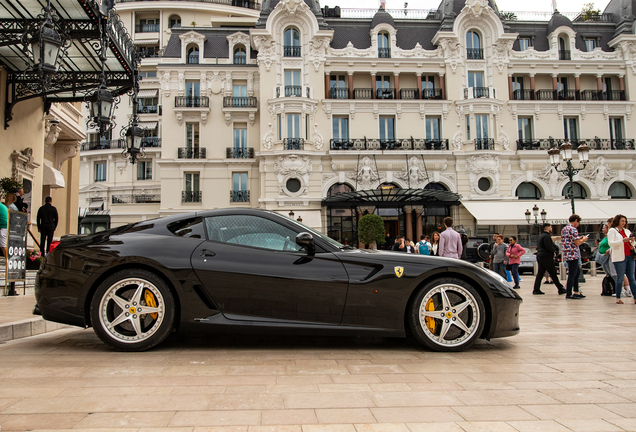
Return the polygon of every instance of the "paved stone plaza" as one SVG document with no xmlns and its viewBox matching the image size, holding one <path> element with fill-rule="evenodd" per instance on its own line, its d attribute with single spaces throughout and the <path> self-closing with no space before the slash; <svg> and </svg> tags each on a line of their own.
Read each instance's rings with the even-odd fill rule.
<svg viewBox="0 0 636 432">
<path fill-rule="evenodd" d="M 526 274 L 522 283 L 521 334 L 513 338 L 478 342 L 469 352 L 450 354 L 428 352 L 411 342 L 398 339 L 239 337 L 213 336 L 205 340 L 186 340 L 176 337 L 150 352 L 132 354 L 112 352 L 89 330 L 70 328 L 0 344 L 0 430 L 73 430 L 254 432 L 267 431 L 329 432 L 404 431 L 636 431 L 636 306 L 630 297 L 623 306 L 599 295 L 601 277 L 589 277 L 582 290 L 588 297 L 583 300 L 565 300 L 552 285 L 544 285 L 545 296 L 530 296 L 533 277 Z"/>
</svg>

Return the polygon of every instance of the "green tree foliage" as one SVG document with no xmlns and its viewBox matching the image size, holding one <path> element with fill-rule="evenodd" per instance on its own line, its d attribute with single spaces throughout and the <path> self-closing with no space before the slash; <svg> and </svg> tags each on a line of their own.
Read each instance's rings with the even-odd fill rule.
<svg viewBox="0 0 636 432">
<path fill-rule="evenodd" d="M 5 177 L 5 178 L 0 179 L 0 186 L 1 192 L 3 196 L 7 193 L 15 193 L 19 187 L 23 187 L 21 186 L 23 185 L 14 179 L 9 177 Z"/>
<path fill-rule="evenodd" d="M 511 12 L 500 12 L 500 16 L 502 20 L 507 21 L 516 21 L 517 19 L 517 17 L 515 13 Z"/>
<path fill-rule="evenodd" d="M 373 214 L 366 214 L 358 221 L 358 235 L 361 242 L 367 244 L 373 244 L 374 242 L 381 246 L 385 241 L 385 231 L 384 222 L 381 216 Z"/>
<path fill-rule="evenodd" d="M 601 16 L 601 9 L 596 9 L 594 3 L 590 2 L 585 4 L 582 9 L 580 15 L 582 19 L 586 21 L 591 20 L 600 20 Z"/>
</svg>

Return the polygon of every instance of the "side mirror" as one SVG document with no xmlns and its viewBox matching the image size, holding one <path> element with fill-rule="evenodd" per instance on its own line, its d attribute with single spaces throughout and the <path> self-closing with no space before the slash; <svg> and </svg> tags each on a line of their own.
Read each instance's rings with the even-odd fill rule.
<svg viewBox="0 0 636 432">
<path fill-rule="evenodd" d="M 306 232 L 300 232 L 296 237 L 296 244 L 306 249 L 309 254 L 315 254 L 315 243 L 313 237 L 310 233 Z"/>
</svg>

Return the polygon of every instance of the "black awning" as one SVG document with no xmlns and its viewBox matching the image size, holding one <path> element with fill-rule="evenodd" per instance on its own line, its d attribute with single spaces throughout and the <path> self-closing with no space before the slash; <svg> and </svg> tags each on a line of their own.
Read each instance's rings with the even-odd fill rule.
<svg viewBox="0 0 636 432">
<path fill-rule="evenodd" d="M 428 189 L 412 189 L 388 188 L 386 189 L 378 189 L 347 192 L 340 193 L 326 198 L 321 202 L 323 206 L 346 208 L 361 206 L 372 206 L 384 208 L 400 207 L 407 205 L 411 205 L 429 207 L 436 207 L 454 205 L 460 205 L 461 195 L 453 192 Z"/>
</svg>

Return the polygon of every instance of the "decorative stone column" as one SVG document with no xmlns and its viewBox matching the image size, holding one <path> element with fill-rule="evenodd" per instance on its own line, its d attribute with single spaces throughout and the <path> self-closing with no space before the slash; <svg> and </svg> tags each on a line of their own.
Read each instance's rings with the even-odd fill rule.
<svg viewBox="0 0 636 432">
<path fill-rule="evenodd" d="M 413 232 L 412 227 L 412 208 L 410 207 L 405 207 L 404 210 L 406 214 L 406 238 L 412 240 L 413 240 L 413 235 L 412 237 Z"/>
<path fill-rule="evenodd" d="M 396 99 L 400 99 L 400 95 L 399 76 L 399 72 L 395 72 L 394 75 L 394 83 L 396 95 Z"/>
<path fill-rule="evenodd" d="M 325 99 L 330 99 L 330 76 L 329 72 L 325 72 Z"/>
<path fill-rule="evenodd" d="M 596 75 L 597 81 L 597 91 L 599 91 L 599 92 L 603 90 L 602 78 L 602 74 L 598 74 Z"/>
<path fill-rule="evenodd" d="M 354 99 L 353 75 L 353 71 L 349 71 L 348 74 L 348 84 L 349 90 L 348 89 L 349 96 L 348 94 L 349 99 Z"/>
<path fill-rule="evenodd" d="M 376 99 L 376 93 L 375 89 L 376 83 L 375 85 L 376 79 L 376 75 L 375 73 L 371 73 L 371 83 L 372 95 L 372 99 Z"/>
<path fill-rule="evenodd" d="M 509 98 L 509 100 L 513 100 L 514 99 L 513 88 L 513 79 L 512 74 L 509 74 L 508 77 Z"/>
<path fill-rule="evenodd" d="M 419 99 L 421 99 L 423 98 L 422 79 L 422 74 L 421 72 L 417 72 L 416 75 L 417 79 L 417 83 L 418 93 L 420 95 Z"/>
<path fill-rule="evenodd" d="M 536 75 L 532 74 L 530 76 L 530 87 L 534 95 L 536 90 L 535 89 L 535 76 Z"/>
<path fill-rule="evenodd" d="M 441 73 L 439 75 L 440 86 L 442 98 L 444 100 L 446 100 L 445 83 L 445 75 Z"/>
</svg>

